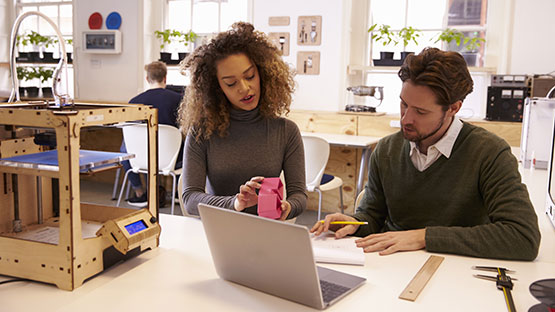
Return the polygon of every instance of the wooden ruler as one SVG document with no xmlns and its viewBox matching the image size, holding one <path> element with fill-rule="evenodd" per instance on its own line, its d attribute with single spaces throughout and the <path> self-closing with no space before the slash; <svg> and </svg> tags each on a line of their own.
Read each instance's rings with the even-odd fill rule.
<svg viewBox="0 0 555 312">
<path fill-rule="evenodd" d="M 444 257 L 431 255 L 427 260 L 400 295 L 399 298 L 411 301 L 415 301 L 417 297 L 430 279 L 444 259 Z"/>
</svg>

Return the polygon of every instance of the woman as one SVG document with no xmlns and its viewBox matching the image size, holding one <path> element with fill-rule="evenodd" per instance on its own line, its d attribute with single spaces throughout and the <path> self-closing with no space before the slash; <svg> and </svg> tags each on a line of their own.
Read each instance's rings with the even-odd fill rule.
<svg viewBox="0 0 555 312">
<path fill-rule="evenodd" d="M 180 107 L 180 123 L 187 136 L 184 149 L 184 171 L 182 196 L 185 207 L 190 214 L 198 215 L 198 203 L 204 203 L 253 214 L 257 213 L 257 191 L 264 177 L 278 177 L 283 169 L 285 179 L 287 198 L 281 202 L 281 221 L 299 215 L 306 207 L 304 154 L 302 140 L 297 126 L 290 120 L 278 116 L 288 112 L 294 87 L 293 76 L 288 66 L 283 61 L 278 50 L 263 33 L 256 31 L 251 24 L 239 22 L 233 25 L 230 31 L 221 33 L 209 43 L 199 47 L 185 59 L 181 66 L 182 73 L 189 71 L 192 84 L 187 88 L 185 97 Z"/>
</svg>

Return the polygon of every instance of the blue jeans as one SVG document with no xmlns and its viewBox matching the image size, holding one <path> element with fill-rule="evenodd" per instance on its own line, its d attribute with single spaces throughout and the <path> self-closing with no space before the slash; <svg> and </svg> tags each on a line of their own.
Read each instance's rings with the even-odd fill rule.
<svg viewBox="0 0 555 312">
<path fill-rule="evenodd" d="M 139 174 L 132 172 L 128 173 L 128 178 L 134 190 L 142 190 L 142 185 Z M 131 168 L 130 161 L 126 160 L 122 162 L 124 173 Z M 124 140 L 120 148 L 120 152 L 124 153 L 128 153 L 127 152 Z"/>
</svg>

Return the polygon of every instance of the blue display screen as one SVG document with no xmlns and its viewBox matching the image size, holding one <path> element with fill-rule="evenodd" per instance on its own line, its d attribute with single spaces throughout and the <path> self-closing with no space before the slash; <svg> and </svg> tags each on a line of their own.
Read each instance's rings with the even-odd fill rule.
<svg viewBox="0 0 555 312">
<path fill-rule="evenodd" d="M 125 228 L 131 236 L 133 234 L 141 231 L 147 229 L 147 226 L 143 220 L 140 220 L 133 223 L 126 225 Z"/>
</svg>

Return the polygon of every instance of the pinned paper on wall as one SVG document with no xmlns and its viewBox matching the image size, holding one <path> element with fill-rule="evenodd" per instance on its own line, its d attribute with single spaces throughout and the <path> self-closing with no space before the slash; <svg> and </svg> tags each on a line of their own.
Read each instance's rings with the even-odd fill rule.
<svg viewBox="0 0 555 312">
<path fill-rule="evenodd" d="M 258 201 L 258 215 L 264 217 L 272 219 L 278 219 L 281 215 L 282 210 L 281 207 L 281 201 L 283 198 L 283 184 L 280 178 L 276 177 L 277 178 L 265 178 L 262 182 L 260 190 L 259 188 Z"/>
</svg>

